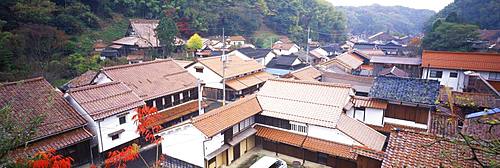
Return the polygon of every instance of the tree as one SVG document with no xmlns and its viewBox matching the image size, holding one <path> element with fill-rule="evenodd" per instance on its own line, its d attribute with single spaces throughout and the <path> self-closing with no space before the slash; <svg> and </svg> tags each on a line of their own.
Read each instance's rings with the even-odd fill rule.
<svg viewBox="0 0 500 168">
<path fill-rule="evenodd" d="M 451 23 L 447 22 L 435 22 L 440 24 L 432 27 L 436 27 L 424 36 L 423 41 L 423 48 L 427 50 L 453 51 L 472 51 L 472 42 L 478 40 L 479 33 L 478 30 L 479 30 L 478 26 L 472 25 Z"/>
<path fill-rule="evenodd" d="M 189 50 L 193 52 L 193 56 L 194 56 L 194 52 L 196 52 L 196 50 L 201 49 L 203 47 L 203 43 L 201 37 L 196 33 L 190 37 L 187 42 L 186 47 Z"/>
<path fill-rule="evenodd" d="M 12 161 L 7 158 L 8 152 L 13 149 L 20 146 L 35 136 L 36 128 L 41 124 L 43 120 L 43 116 L 33 116 L 31 112 L 27 110 L 22 112 L 17 113 L 13 113 L 9 104 L 0 108 L 0 167 L 5 164 Z"/>
<path fill-rule="evenodd" d="M 14 167 L 18 167 L 39 168 L 69 168 L 71 167 L 71 163 L 74 159 L 70 157 L 65 157 L 59 154 L 56 154 L 56 152 L 54 149 L 50 149 L 47 151 L 41 152 L 37 152 L 34 156 L 27 159 L 19 159 L 11 166 Z"/>
<path fill-rule="evenodd" d="M 158 27 L 156 29 L 157 35 L 159 39 L 163 49 L 163 56 L 168 55 L 173 51 L 174 51 L 176 46 L 175 43 L 176 36 L 178 32 L 177 26 L 175 22 L 172 18 L 168 16 L 162 15 L 161 19 L 160 19 Z"/>
</svg>

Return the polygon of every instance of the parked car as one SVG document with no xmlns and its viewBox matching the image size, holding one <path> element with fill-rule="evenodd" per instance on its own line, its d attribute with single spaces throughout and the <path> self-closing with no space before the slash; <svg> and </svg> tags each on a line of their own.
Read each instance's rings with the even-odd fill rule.
<svg viewBox="0 0 500 168">
<path fill-rule="evenodd" d="M 253 164 L 249 167 L 252 168 L 287 168 L 287 166 L 286 162 L 280 159 L 272 157 L 266 156 L 264 156 L 258 160 Z"/>
</svg>

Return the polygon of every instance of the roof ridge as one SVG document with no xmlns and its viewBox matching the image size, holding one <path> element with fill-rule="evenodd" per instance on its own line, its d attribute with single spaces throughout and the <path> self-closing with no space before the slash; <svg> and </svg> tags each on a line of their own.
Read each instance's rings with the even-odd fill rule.
<svg viewBox="0 0 500 168">
<path fill-rule="evenodd" d="M 275 78 L 271 78 L 273 79 L 268 79 L 268 81 L 286 82 L 291 83 L 308 84 L 313 85 L 317 85 L 331 87 L 352 88 L 353 87 L 349 84 L 335 83 L 330 83 L 315 81 L 296 80 L 289 79 Z"/>
<path fill-rule="evenodd" d="M 274 113 L 278 113 L 280 114 L 292 116 L 304 118 L 315 120 L 321 121 L 323 122 L 334 123 L 334 122 L 326 120 L 313 118 L 311 117 L 304 116 L 291 114 L 289 113 L 284 113 L 276 111 L 270 110 L 262 110 L 265 111 Z M 335 127 L 333 128 L 336 128 L 338 122 L 335 122 Z M 328 127 L 327 125 L 326 127 Z"/>
<path fill-rule="evenodd" d="M 95 118 L 93 117 L 107 112 L 121 108 L 123 108 L 123 106 L 115 106 L 101 110 L 97 113 L 92 114 L 88 114 L 93 118 Z M 141 100 L 137 101 L 133 101 L 125 104 L 125 107 L 129 105 L 131 105 L 137 103 L 144 102 Z M 102 118 L 108 118 L 106 117 L 99 117 Z"/>
<path fill-rule="evenodd" d="M 500 56 L 500 53 L 496 53 L 482 52 L 466 52 L 450 51 L 443 51 L 427 50 L 423 50 L 423 53 L 449 53 L 457 54 L 472 55 L 472 54 L 477 55 L 485 55 Z M 422 55 L 423 56 L 425 54 L 422 54 Z"/>
<path fill-rule="evenodd" d="M 71 93 L 78 92 L 80 91 L 93 89 L 107 86 L 114 85 L 121 83 L 123 82 L 116 81 L 112 81 L 110 82 L 102 83 L 100 84 L 88 85 L 80 87 L 70 89 L 69 92 Z"/>
<path fill-rule="evenodd" d="M 196 123 L 202 120 L 209 118 L 227 110 L 231 109 L 237 106 L 238 105 L 245 103 L 254 99 L 255 97 L 256 99 L 256 94 L 253 94 L 238 100 L 232 103 L 225 106 L 220 107 L 216 109 L 203 114 L 193 118 L 192 122 L 195 123 Z"/>
<path fill-rule="evenodd" d="M 307 66 L 291 72 L 289 72 L 293 74 L 294 73 L 300 72 L 305 70 L 309 68 L 312 68 L 316 69 L 311 65 L 309 65 Z"/>
<path fill-rule="evenodd" d="M 120 92 L 117 94 L 115 94 L 108 96 L 97 99 L 90 100 L 81 102 L 81 104 L 85 104 L 93 102 L 98 101 L 105 99 L 119 96 L 132 92 L 132 90 L 128 89 L 130 90 L 127 90 Z"/>
<path fill-rule="evenodd" d="M 148 61 L 139 63 L 133 64 L 120 65 L 107 67 L 103 67 L 101 70 L 105 71 L 108 70 L 112 70 L 125 68 L 139 66 L 147 65 L 151 64 L 160 63 L 164 62 L 173 61 L 173 59 L 169 58 L 165 59 L 157 59 L 152 61 Z"/>
<path fill-rule="evenodd" d="M 328 106 L 332 107 L 341 108 L 340 106 L 325 104 L 313 102 L 307 101 L 298 100 L 286 98 L 272 96 L 259 94 L 257 95 L 260 96 L 270 98 L 285 100 L 293 101 L 298 102 L 312 104 L 319 105 Z"/>
<path fill-rule="evenodd" d="M 0 87 L 5 86 L 17 84 L 21 83 L 32 82 L 43 80 L 44 80 L 46 79 L 42 76 L 41 76 L 39 77 L 38 77 L 27 79 L 17 81 L 9 82 L 0 83 Z"/>
</svg>

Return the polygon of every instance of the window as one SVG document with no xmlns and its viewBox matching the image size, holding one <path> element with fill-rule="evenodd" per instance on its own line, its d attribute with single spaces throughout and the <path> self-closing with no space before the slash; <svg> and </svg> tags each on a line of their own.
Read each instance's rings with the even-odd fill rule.
<svg viewBox="0 0 500 168">
<path fill-rule="evenodd" d="M 239 131 L 239 124 L 237 124 L 233 126 L 233 135 L 238 133 Z"/>
<path fill-rule="evenodd" d="M 328 155 L 324 153 L 318 152 L 318 162 L 322 164 L 326 164 L 327 163 Z"/>
<path fill-rule="evenodd" d="M 120 115 L 119 120 L 120 125 L 126 123 L 126 116 L 121 116 Z"/>
<path fill-rule="evenodd" d="M 306 133 L 307 131 L 307 126 L 304 124 L 300 123 L 290 122 L 291 128 L 291 130 L 296 131 L 303 133 Z"/>
<path fill-rule="evenodd" d="M 435 78 L 441 78 L 442 76 L 442 71 L 430 70 L 430 77 Z"/>
<path fill-rule="evenodd" d="M 114 134 L 116 135 L 112 135 L 111 138 L 113 140 L 115 140 L 119 138 L 119 134 Z"/>
<path fill-rule="evenodd" d="M 495 73 L 491 72 L 489 75 L 489 78 L 487 79 L 491 80 L 495 80 L 500 81 L 500 73 Z"/>
<path fill-rule="evenodd" d="M 457 72 L 450 72 L 450 73 L 449 77 L 452 78 L 457 78 L 458 74 Z"/>
</svg>

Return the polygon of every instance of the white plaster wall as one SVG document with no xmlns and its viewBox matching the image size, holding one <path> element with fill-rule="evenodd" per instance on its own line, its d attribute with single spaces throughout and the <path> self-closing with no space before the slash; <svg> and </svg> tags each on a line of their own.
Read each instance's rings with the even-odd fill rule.
<svg viewBox="0 0 500 168">
<path fill-rule="evenodd" d="M 337 129 L 330 128 L 313 125 L 308 125 L 308 136 L 325 140 L 332 141 L 344 144 L 351 145 L 361 145 L 361 144 L 345 134 Z"/>
<path fill-rule="evenodd" d="M 198 62 L 186 68 L 188 72 L 197 78 L 202 80 L 205 85 L 205 87 L 220 89 L 223 89 L 222 81 L 222 77 L 220 76 L 210 69 L 202 64 Z M 203 72 L 204 73 L 196 72 L 195 66 L 202 66 L 204 67 Z"/>
<path fill-rule="evenodd" d="M 132 119 L 133 117 L 137 112 L 134 109 L 127 111 L 129 113 L 125 115 L 126 121 L 124 124 L 120 124 L 119 121 L 119 117 L 116 115 L 106 118 L 102 121 L 100 123 L 101 132 L 102 136 L 102 146 L 101 150 L 106 151 L 122 144 L 124 144 L 133 140 L 140 137 L 138 136 L 140 136 L 137 132 L 137 126 Z M 115 132 L 122 129 L 125 131 L 120 134 L 118 139 L 112 140 L 112 139 L 108 134 Z"/>
<path fill-rule="evenodd" d="M 218 149 L 223 145 L 224 145 L 224 138 L 223 134 L 219 133 L 211 138 L 210 140 L 205 142 L 205 155 L 207 155 L 213 152 Z"/>
<path fill-rule="evenodd" d="M 277 55 L 275 54 L 271 51 L 272 52 L 269 52 L 266 56 L 265 58 L 264 56 L 264 60 L 262 65 L 265 66 L 269 63 L 272 59 L 273 58 Z"/>
<path fill-rule="evenodd" d="M 426 78 L 440 81 L 440 84 L 445 86 L 452 87 L 453 87 L 453 91 L 463 91 L 465 79 L 465 75 L 464 72 L 468 70 L 456 70 L 442 69 L 430 68 L 430 70 L 442 71 L 443 73 L 442 78 L 434 78 L 430 77 L 430 71 L 428 75 L 427 73 L 427 69 L 429 68 L 423 68 L 423 70 L 422 79 L 426 79 Z M 489 72 L 479 71 L 481 72 L 475 72 L 480 74 L 483 78 L 488 79 L 489 77 Z M 458 74 L 457 78 L 450 78 L 450 72 L 457 72 Z"/>
<path fill-rule="evenodd" d="M 108 83 L 108 82 L 112 82 L 113 81 L 104 74 L 105 73 L 100 72 L 96 78 L 95 78 L 93 82 L 97 84 Z"/>
<path fill-rule="evenodd" d="M 383 125 L 384 111 L 382 109 L 366 108 L 365 111 L 365 120 L 364 122 L 368 124 L 376 125 L 381 126 Z"/>
<path fill-rule="evenodd" d="M 119 123 L 119 118 L 115 115 L 104 119 L 100 121 L 94 121 L 90 116 L 69 94 L 65 94 L 65 98 L 69 101 L 70 105 L 76 109 L 88 122 L 88 126 L 93 134 L 97 136 L 92 141 L 93 146 L 98 145 L 99 152 L 106 151 L 122 144 L 126 143 L 139 137 L 140 135 L 136 132 L 137 126 L 132 119 L 132 118 L 136 113 L 135 109 L 127 110 L 128 114 L 126 116 L 126 123 L 122 124 Z M 112 140 L 108 134 L 115 132 L 122 129 L 126 130 L 120 134 L 118 139 Z M 119 115 L 124 113 L 120 113 Z"/>
<path fill-rule="evenodd" d="M 201 167 L 204 167 L 203 144 L 204 139 L 205 141 L 205 136 L 196 128 L 190 124 L 186 124 L 186 125 L 171 129 L 164 132 L 160 134 L 163 138 L 162 143 L 162 153 L 167 155 Z"/>
</svg>

